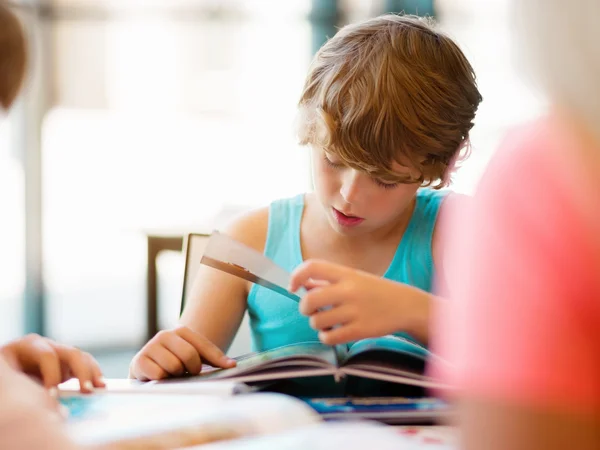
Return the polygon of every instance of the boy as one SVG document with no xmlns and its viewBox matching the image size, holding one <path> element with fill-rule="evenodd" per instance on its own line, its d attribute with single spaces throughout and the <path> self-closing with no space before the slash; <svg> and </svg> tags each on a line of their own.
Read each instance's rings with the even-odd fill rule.
<svg viewBox="0 0 600 450">
<path fill-rule="evenodd" d="M 454 42 L 434 28 L 428 20 L 407 16 L 386 15 L 342 28 L 317 54 L 309 71 L 300 103 L 300 141 L 310 147 L 315 192 L 273 202 L 270 207 L 254 211 L 234 222 L 225 233 L 259 251 L 290 272 L 308 259 L 316 258 L 344 265 L 397 282 L 402 292 L 397 298 L 402 320 L 394 329 L 424 343 L 428 341 L 430 304 L 434 272 L 442 272 L 442 253 L 437 224 L 455 195 L 436 189 L 446 185 L 457 159 L 468 144 L 468 137 L 481 98 L 470 64 Z M 159 332 L 135 357 L 130 367 L 130 376 L 145 380 L 200 372 L 202 360 L 223 368 L 236 364 L 223 353 L 232 341 L 246 309 L 250 316 L 254 350 L 261 351 L 293 343 L 319 340 L 317 331 L 341 324 L 323 341 L 328 344 L 351 341 L 357 330 L 343 325 L 358 314 L 354 307 L 334 308 L 307 319 L 293 300 L 207 267 L 201 267 L 177 329 Z"/>
</svg>

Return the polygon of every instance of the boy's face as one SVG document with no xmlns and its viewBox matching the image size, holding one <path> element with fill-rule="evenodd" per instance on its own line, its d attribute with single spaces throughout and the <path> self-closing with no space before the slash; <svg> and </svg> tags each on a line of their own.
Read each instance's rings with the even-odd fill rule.
<svg viewBox="0 0 600 450">
<path fill-rule="evenodd" d="M 411 204 L 420 184 L 386 184 L 379 180 L 373 178 L 365 172 L 359 171 L 344 165 L 339 157 L 329 154 L 318 148 L 312 148 L 312 168 L 316 194 L 329 222 L 335 231 L 347 235 L 358 235 L 373 232 L 392 225 L 404 217 L 404 213 Z M 404 172 L 408 173 L 409 169 L 394 162 L 393 170 L 400 173 Z"/>
</svg>

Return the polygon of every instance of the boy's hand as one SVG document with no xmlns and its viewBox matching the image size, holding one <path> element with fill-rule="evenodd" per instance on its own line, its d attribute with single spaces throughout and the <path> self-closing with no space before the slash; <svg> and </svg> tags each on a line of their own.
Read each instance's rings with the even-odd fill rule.
<svg viewBox="0 0 600 450">
<path fill-rule="evenodd" d="M 92 392 L 95 387 L 104 387 L 101 370 L 98 364 L 90 354 L 70 346 L 59 344 L 47 338 L 35 334 L 31 334 L 14 341 L 0 348 L 0 353 L 13 368 L 40 380 L 46 388 L 51 388 L 73 377 L 78 378 L 82 392 Z"/>
<path fill-rule="evenodd" d="M 172 376 L 180 376 L 186 373 L 196 375 L 201 372 L 203 361 L 215 367 L 230 368 L 236 366 L 236 361 L 228 357 L 215 345 L 202 335 L 184 326 L 180 326 L 172 330 L 163 330 L 158 333 L 140 350 L 131 362 L 129 377 L 138 379 L 143 381 L 163 379 Z"/>
<path fill-rule="evenodd" d="M 431 296 L 418 288 L 384 279 L 371 274 L 325 261 L 309 260 L 293 271 L 289 291 L 294 292 L 303 285 L 310 291 L 300 300 L 300 313 L 310 317 L 310 326 L 319 331 L 319 338 L 324 344 L 335 345 L 369 337 L 376 337 L 402 331 L 408 332 L 421 341 L 427 342 Z"/>
</svg>

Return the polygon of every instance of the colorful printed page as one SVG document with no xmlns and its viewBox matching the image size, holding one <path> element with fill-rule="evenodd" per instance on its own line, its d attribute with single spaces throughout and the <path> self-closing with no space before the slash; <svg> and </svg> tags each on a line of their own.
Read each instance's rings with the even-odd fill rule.
<svg viewBox="0 0 600 450">
<path fill-rule="evenodd" d="M 447 387 L 431 377 L 426 375 L 425 370 L 427 362 L 434 359 L 442 364 L 446 363 L 419 343 L 409 337 L 391 335 L 383 337 L 362 340 L 351 345 L 345 363 L 341 369 L 345 374 L 397 383 L 401 383 L 429 388 L 443 388 Z"/>
<path fill-rule="evenodd" d="M 394 335 L 390 335 L 377 338 L 363 339 L 351 345 L 346 360 L 350 361 L 353 357 L 363 355 L 367 352 L 374 351 L 388 351 L 400 355 L 404 355 L 424 361 L 431 355 L 428 349 L 415 341 L 411 339 Z"/>
<path fill-rule="evenodd" d="M 341 398 L 302 398 L 306 403 L 314 409 L 325 419 L 331 420 L 346 419 L 364 419 L 375 420 L 388 424 L 429 424 L 449 416 L 451 412 L 450 406 L 446 403 L 434 398 L 378 397 L 343 397 Z"/>
<path fill-rule="evenodd" d="M 384 374 L 390 377 L 398 376 L 403 378 L 407 377 L 426 380 L 425 369 L 427 359 L 430 355 L 429 351 L 420 345 L 402 337 L 392 336 L 384 336 L 384 337 L 361 340 L 351 345 L 343 369 L 345 373 L 358 375 L 357 370 Z M 392 378 L 386 381 L 394 381 Z M 405 380 L 397 380 L 401 382 Z"/>
</svg>

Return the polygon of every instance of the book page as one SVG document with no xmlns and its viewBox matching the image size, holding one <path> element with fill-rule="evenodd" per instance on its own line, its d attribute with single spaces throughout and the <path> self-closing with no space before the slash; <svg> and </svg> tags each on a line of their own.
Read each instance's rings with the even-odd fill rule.
<svg viewBox="0 0 600 450">
<path fill-rule="evenodd" d="M 309 377 L 316 375 L 315 369 L 322 369 L 317 373 L 322 375 L 335 374 L 336 370 L 336 358 L 333 348 L 317 342 L 304 342 L 296 344 L 292 344 L 263 352 L 245 355 L 236 359 L 238 363 L 236 367 L 229 369 L 221 369 L 204 365 L 202 374 L 191 378 L 202 379 L 225 379 L 246 380 L 248 375 L 253 374 L 252 380 L 260 380 L 261 373 L 269 374 L 264 379 L 276 379 L 278 370 L 282 378 L 292 372 L 300 377 L 304 369 Z"/>
<path fill-rule="evenodd" d="M 350 347 L 348 357 L 342 371 L 347 374 L 385 381 L 408 384 L 419 386 L 429 386 L 433 380 L 426 376 L 425 371 L 426 363 L 430 353 L 426 348 L 417 343 L 399 336 L 390 335 L 377 338 L 364 339 L 355 343 Z"/>
<path fill-rule="evenodd" d="M 396 425 L 401 424 L 430 423 L 450 417 L 454 412 L 448 404 L 436 398 L 418 397 L 414 398 L 402 397 L 326 397 L 324 398 L 313 398 L 303 399 L 321 415 L 325 420 L 338 419 L 361 419 L 376 420 L 383 423 Z"/>
<path fill-rule="evenodd" d="M 295 293 L 288 292 L 290 274 L 261 253 L 215 230 L 211 235 L 201 260 L 201 263 L 260 285 L 299 302 L 301 296 L 307 292 L 302 288 Z"/>
<path fill-rule="evenodd" d="M 377 338 L 364 339 L 356 342 L 350 347 L 347 358 L 349 363 L 354 357 L 358 357 L 370 351 L 388 351 L 400 354 L 405 354 L 420 360 L 425 361 L 431 354 L 427 348 L 412 340 L 404 337 L 393 335 L 390 335 Z"/>
</svg>

